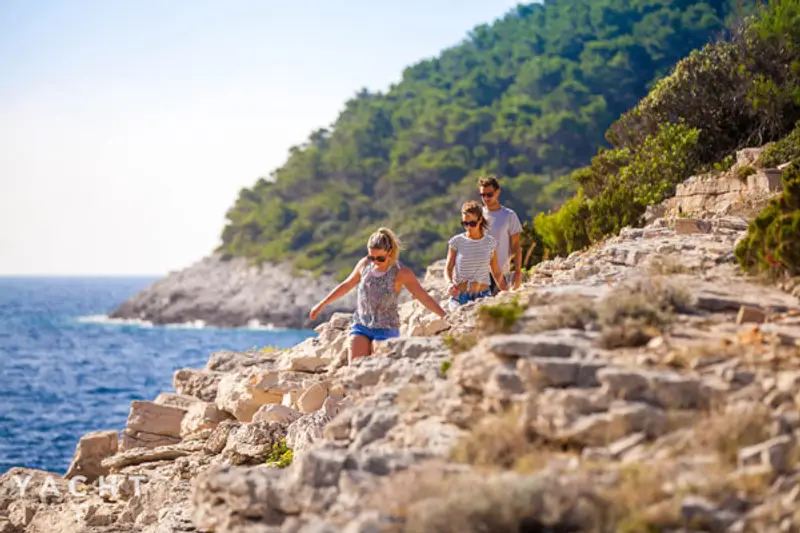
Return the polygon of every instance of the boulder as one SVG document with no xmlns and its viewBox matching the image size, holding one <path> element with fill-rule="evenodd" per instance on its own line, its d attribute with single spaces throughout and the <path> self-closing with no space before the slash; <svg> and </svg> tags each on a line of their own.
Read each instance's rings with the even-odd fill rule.
<svg viewBox="0 0 800 533">
<path fill-rule="evenodd" d="M 173 376 L 173 385 L 178 394 L 192 396 L 204 401 L 210 402 L 214 402 L 217 392 L 218 384 L 224 374 L 219 372 L 215 372 L 186 368 L 177 370 Z"/>
<path fill-rule="evenodd" d="M 80 475 L 86 477 L 86 482 L 91 483 L 99 477 L 107 475 L 108 471 L 102 464 L 103 459 L 112 456 L 118 451 L 119 443 L 119 436 L 116 430 L 91 432 L 84 435 L 77 444 L 73 459 L 65 475 L 66 479 Z"/>
<path fill-rule="evenodd" d="M 216 407 L 231 414 L 238 420 L 242 422 L 250 422 L 256 411 L 263 405 L 282 402 L 282 394 L 267 392 L 253 386 L 250 378 L 237 374 L 229 374 L 220 380 L 215 402 Z"/>
<path fill-rule="evenodd" d="M 136 400 L 131 402 L 131 406 L 127 422 L 127 429 L 134 432 L 144 432 L 157 435 L 176 437 L 181 437 L 181 423 L 186 411 L 182 409 L 166 405 L 162 405 L 147 401 L 140 401 Z"/>
<path fill-rule="evenodd" d="M 215 428 L 221 421 L 233 418 L 229 413 L 219 410 L 214 404 L 203 402 L 197 402 L 189 408 L 181 423 L 181 436 L 184 437 L 202 430 Z"/>
</svg>

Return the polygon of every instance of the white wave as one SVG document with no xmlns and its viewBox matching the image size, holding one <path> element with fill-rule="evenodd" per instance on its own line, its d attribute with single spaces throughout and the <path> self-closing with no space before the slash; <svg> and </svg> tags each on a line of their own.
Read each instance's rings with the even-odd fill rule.
<svg viewBox="0 0 800 533">
<path fill-rule="evenodd" d="M 233 329 L 246 330 L 269 331 L 278 331 L 284 329 L 275 327 L 272 323 L 262 324 L 256 319 L 252 319 L 244 326 L 233 328 L 220 328 L 213 326 L 209 326 L 202 320 L 197 320 L 181 323 L 173 323 L 156 326 L 151 321 L 139 319 L 132 319 L 112 318 L 106 315 L 89 315 L 79 317 L 75 320 L 82 323 L 89 323 L 109 325 L 123 325 L 140 327 L 145 328 L 162 327 L 168 329 Z"/>
<path fill-rule="evenodd" d="M 154 327 L 153 323 L 149 321 L 140 319 L 132 319 L 112 318 L 106 315 L 89 315 L 85 316 L 77 317 L 77 321 L 83 323 L 89 323 L 113 325 L 127 325 L 148 328 Z"/>
</svg>

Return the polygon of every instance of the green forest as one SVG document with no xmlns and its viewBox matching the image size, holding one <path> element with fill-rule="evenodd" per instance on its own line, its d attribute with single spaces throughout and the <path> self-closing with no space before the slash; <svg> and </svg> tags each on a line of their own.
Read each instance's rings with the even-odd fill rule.
<svg viewBox="0 0 800 533">
<path fill-rule="evenodd" d="M 742 0 L 547 0 L 542 3 L 521 5 L 492 23 L 476 26 L 462 42 L 437 56 L 409 67 L 385 93 L 362 90 L 349 100 L 333 125 L 312 132 L 304 144 L 292 148 L 285 164 L 241 193 L 228 214 L 219 250 L 226 256 L 244 256 L 256 261 L 289 261 L 295 269 L 344 276 L 365 252 L 366 237 L 380 225 L 392 227 L 405 244 L 401 260 L 419 272 L 434 261 L 445 257 L 447 238 L 458 231 L 459 207 L 464 200 L 477 199 L 476 176 L 492 173 L 501 177 L 504 203 L 519 212 L 540 259 L 545 239 L 550 250 L 563 253 L 587 243 L 595 229 L 564 227 L 563 218 L 571 211 L 562 209 L 561 218 L 541 216 L 577 193 L 568 205 L 575 214 L 586 208 L 587 198 L 604 190 L 607 175 L 632 164 L 635 149 L 648 143 L 647 151 L 684 143 L 699 143 L 697 131 L 674 124 L 671 116 L 657 117 L 657 123 L 671 126 L 658 139 L 651 124 L 638 123 L 630 112 L 652 90 L 658 91 L 679 60 L 712 43 L 732 38 L 732 31 L 756 3 Z M 596 213 L 600 216 L 626 198 L 610 195 Z M 607 233 L 628 219 L 619 215 L 595 233 Z M 537 216 L 547 235 L 539 237 L 531 222 Z M 568 243 L 562 232 L 584 232 Z M 658 161 L 637 161 L 641 172 Z M 782 125 L 764 138 L 785 133 Z M 638 113 L 649 120 L 657 114 Z"/>
</svg>

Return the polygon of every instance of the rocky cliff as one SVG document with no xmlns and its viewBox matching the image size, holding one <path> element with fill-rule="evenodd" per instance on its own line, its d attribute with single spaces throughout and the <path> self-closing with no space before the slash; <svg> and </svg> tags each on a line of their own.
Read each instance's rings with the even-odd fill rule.
<svg viewBox="0 0 800 533">
<path fill-rule="evenodd" d="M 226 327 L 238 327 L 252 325 L 298 328 L 312 327 L 329 318 L 333 312 L 354 310 L 354 293 L 328 307 L 316 322 L 311 322 L 308 317 L 309 310 L 336 286 L 337 282 L 329 276 L 314 278 L 308 275 L 293 275 L 289 266 L 266 264 L 256 267 L 243 258 L 224 259 L 219 255 L 212 255 L 183 270 L 172 273 L 136 295 L 111 313 L 110 318 L 146 320 L 155 324 L 184 323 L 201 321 L 207 325 Z"/>
<path fill-rule="evenodd" d="M 538 264 L 520 290 L 463 307 L 444 323 L 411 301 L 403 305 L 403 337 L 379 343 L 374 356 L 346 364 L 347 314 L 338 314 L 318 327 L 319 336 L 288 350 L 258 353 L 214 353 L 203 369 L 181 369 L 174 374 L 175 391 L 132 404 L 126 428 L 83 436 L 68 473 L 54 483 L 61 491 L 43 491 L 48 473 L 18 468 L 0 477 L 0 532 L 165 532 L 180 531 L 261 533 L 474 532 L 748 531 L 766 533 L 800 530 L 800 285 L 777 287 L 741 275 L 731 251 L 747 226 L 733 202 L 728 214 L 694 218 L 686 203 L 679 218 L 659 218 L 585 251 Z M 17 480 L 29 479 L 26 496 L 20 497 Z M 71 494 L 66 481 L 85 476 Z M 120 476 L 116 492 L 110 490 L 112 475 Z M 439 276 L 436 265 L 429 273 L 431 286 Z"/>
</svg>

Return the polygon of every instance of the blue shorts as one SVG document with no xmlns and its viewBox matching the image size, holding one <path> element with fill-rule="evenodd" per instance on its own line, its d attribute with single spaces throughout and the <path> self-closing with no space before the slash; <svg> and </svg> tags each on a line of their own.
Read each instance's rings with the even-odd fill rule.
<svg viewBox="0 0 800 533">
<path fill-rule="evenodd" d="M 464 305 L 472 301 L 487 297 L 492 296 L 492 292 L 490 288 L 485 290 L 476 292 L 460 292 L 457 297 L 450 297 L 449 301 L 451 308 L 457 306 Z"/>
<path fill-rule="evenodd" d="M 354 323 L 351 328 L 350 335 L 360 335 L 365 337 L 372 341 L 376 340 L 379 341 L 385 340 L 396 337 L 399 337 L 399 330 L 395 329 L 385 329 L 369 328 L 360 324 Z"/>
</svg>

